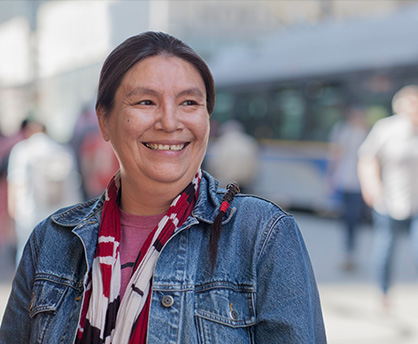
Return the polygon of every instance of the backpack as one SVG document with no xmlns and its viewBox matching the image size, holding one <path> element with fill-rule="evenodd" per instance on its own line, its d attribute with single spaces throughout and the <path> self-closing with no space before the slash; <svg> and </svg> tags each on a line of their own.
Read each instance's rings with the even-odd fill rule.
<svg viewBox="0 0 418 344">
<path fill-rule="evenodd" d="M 53 206 L 62 202 L 66 195 L 67 183 L 68 183 L 72 172 L 75 166 L 73 155 L 63 146 L 58 145 L 48 155 L 38 156 L 33 163 L 32 167 L 33 189 L 36 203 L 45 206 Z"/>
</svg>

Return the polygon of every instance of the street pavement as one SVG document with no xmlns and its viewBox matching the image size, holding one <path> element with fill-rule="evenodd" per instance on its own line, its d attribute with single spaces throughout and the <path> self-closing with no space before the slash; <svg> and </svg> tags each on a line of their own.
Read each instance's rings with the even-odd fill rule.
<svg viewBox="0 0 418 344">
<path fill-rule="evenodd" d="M 372 230 L 370 225 L 364 224 L 358 230 L 356 254 L 356 269 L 352 271 L 346 271 L 342 269 L 344 240 L 342 225 L 338 219 L 323 218 L 309 214 L 299 213 L 293 213 L 302 231 L 311 259 L 317 280 L 320 294 L 328 341 L 331 344 L 418 344 L 418 292 L 417 271 L 414 265 L 412 248 L 408 241 L 408 237 L 406 232 L 402 234 L 396 247 L 393 272 L 394 285 L 389 294 L 389 307 L 384 307 L 373 274 L 370 264 L 370 254 L 372 246 Z"/>
<path fill-rule="evenodd" d="M 358 232 L 356 256 L 356 269 L 348 272 L 341 269 L 343 258 L 343 233 L 342 226 L 339 220 L 305 213 L 293 213 L 302 231 L 313 265 L 319 288 L 328 340 L 329 344 L 418 344 L 418 291 L 417 272 L 413 264 L 412 251 L 405 232 L 398 244 L 395 257 L 394 274 L 394 286 L 390 293 L 390 303 L 388 308 L 384 308 L 370 268 L 370 254 L 372 242 L 372 232 L 369 224 L 362 225 Z M 12 272 L 9 256 L 6 252 L 0 251 L 0 317 L 1 319 L 10 289 Z"/>
</svg>

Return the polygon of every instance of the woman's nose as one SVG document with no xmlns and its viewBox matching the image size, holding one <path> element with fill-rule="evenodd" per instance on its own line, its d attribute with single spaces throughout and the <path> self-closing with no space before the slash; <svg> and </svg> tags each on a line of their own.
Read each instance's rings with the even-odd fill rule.
<svg viewBox="0 0 418 344">
<path fill-rule="evenodd" d="M 181 123 L 179 119 L 178 112 L 176 107 L 170 104 L 164 104 L 166 105 L 162 106 L 158 114 L 158 117 L 155 125 L 156 129 L 160 129 L 163 130 L 167 132 L 172 132 L 180 128 L 181 127 Z"/>
</svg>

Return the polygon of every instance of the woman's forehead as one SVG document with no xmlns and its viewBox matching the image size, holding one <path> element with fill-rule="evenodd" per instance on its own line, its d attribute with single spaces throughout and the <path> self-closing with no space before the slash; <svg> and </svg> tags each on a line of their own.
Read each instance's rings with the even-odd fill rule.
<svg viewBox="0 0 418 344">
<path fill-rule="evenodd" d="M 183 92 L 193 93 L 196 95 L 206 96 L 206 89 L 204 81 L 198 70 L 190 62 L 174 56 L 161 56 L 160 55 L 145 58 L 133 65 L 126 73 L 122 79 L 120 87 L 129 95 L 137 95 L 146 93 L 148 94 L 156 91 L 155 87 L 160 86 L 178 85 L 188 90 Z"/>
</svg>

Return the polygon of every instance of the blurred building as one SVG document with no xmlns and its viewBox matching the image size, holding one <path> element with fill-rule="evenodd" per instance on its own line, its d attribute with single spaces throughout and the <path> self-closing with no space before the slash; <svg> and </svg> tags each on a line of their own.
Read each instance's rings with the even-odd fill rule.
<svg viewBox="0 0 418 344">
<path fill-rule="evenodd" d="M 354 17 L 387 15 L 416 1 L 399 1 L 395 0 L 377 1 L 329 1 L 325 0 L 295 1 L 173 1 L 166 0 L 120 1 L 95 1 L 1 0 L 0 5 L 0 100 L 0 127 L 6 134 L 16 131 L 21 119 L 31 112 L 47 123 L 51 133 L 59 140 L 65 141 L 70 138 L 74 124 L 82 106 L 94 101 L 100 67 L 104 58 L 113 47 L 129 36 L 145 30 L 160 30 L 169 32 L 185 40 L 209 61 L 220 51 L 242 45 L 253 46 L 267 35 L 290 28 L 312 26 L 327 20 L 343 20 Z"/>
</svg>

